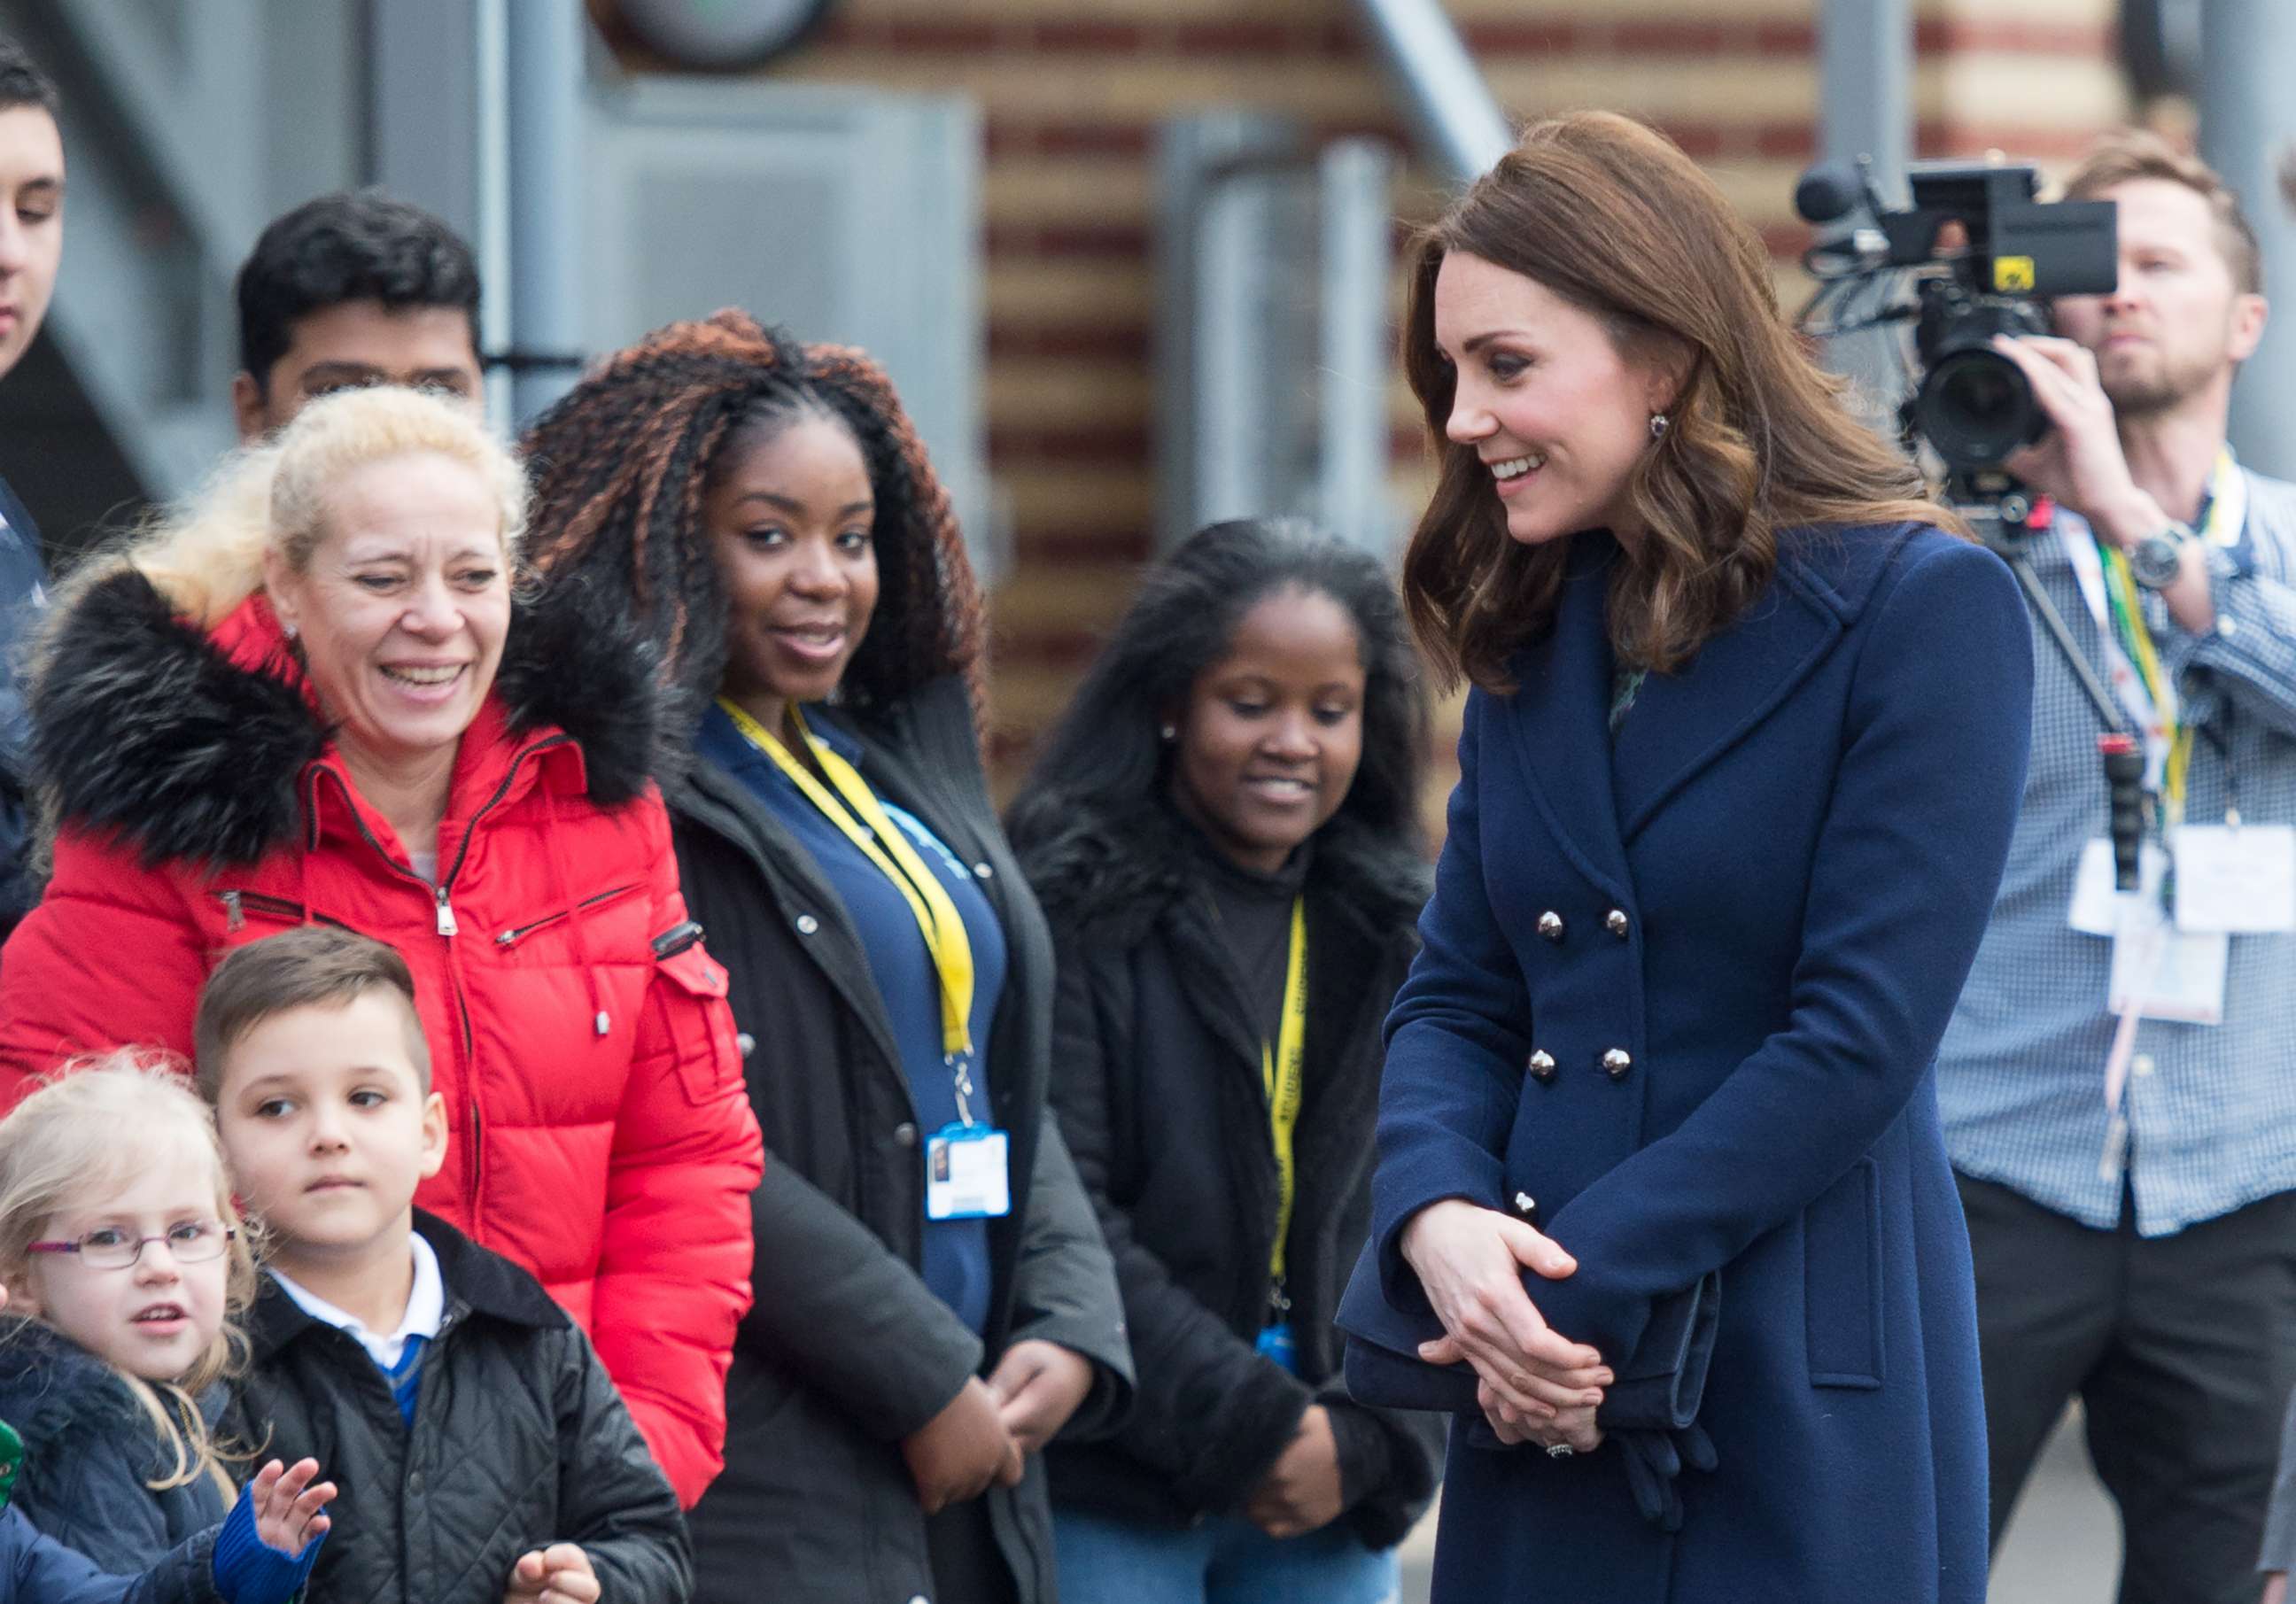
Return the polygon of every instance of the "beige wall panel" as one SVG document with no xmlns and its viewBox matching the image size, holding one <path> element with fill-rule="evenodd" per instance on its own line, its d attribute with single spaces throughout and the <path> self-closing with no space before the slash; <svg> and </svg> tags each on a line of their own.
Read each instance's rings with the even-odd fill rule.
<svg viewBox="0 0 2296 1604">
<path fill-rule="evenodd" d="M 1068 563 L 1056 569 L 1019 573 L 998 587 L 995 596 L 994 622 L 999 631 L 1066 633 L 1113 622 L 1128 603 L 1137 583 L 1137 571 L 1131 565 L 1086 566 Z"/>
<path fill-rule="evenodd" d="M 2000 0 L 1921 0 L 1917 14 L 1923 19 L 1994 24 L 2013 20 L 2019 25 L 2086 25 L 2109 28 L 2117 22 L 2117 0 L 2015 0 L 2014 6 L 2005 6 Z"/>
<path fill-rule="evenodd" d="M 1128 360 L 1086 361 L 1072 358 L 1004 357 L 991 364 L 986 389 L 988 413 L 993 428 L 1084 426 L 1128 422 L 1146 423 L 1155 400 L 1152 375 L 1145 363 Z"/>
<path fill-rule="evenodd" d="M 1017 225 L 1085 222 L 1145 223 L 1152 212 L 1153 176 L 1151 163 L 1138 159 L 1100 157 L 1004 156 L 988 163 L 985 173 L 983 203 L 988 223 Z"/>
<path fill-rule="evenodd" d="M 1718 61 L 1669 53 L 1637 57 L 1558 55 L 1544 61 L 1510 61 L 1489 64 L 1487 75 L 1503 106 L 1516 117 L 1546 116 L 1562 111 L 1601 108 L 1650 117 L 1663 122 L 1779 122 L 1814 118 L 1817 106 L 1816 74 L 1806 57 L 1732 56 Z"/>
<path fill-rule="evenodd" d="M 990 323 L 1085 324 L 1098 322 L 1135 326 L 1152 318 L 1154 304 L 1153 271 L 1147 264 L 1119 261 L 1062 262 L 1007 258 L 989 264 L 985 292 Z"/>
<path fill-rule="evenodd" d="M 1463 26 L 1487 21 L 1515 25 L 1552 20 L 1582 26 L 1622 23 L 1723 21 L 1808 23 L 1813 15 L 1814 0 L 1448 0 L 1447 10 Z"/>
<path fill-rule="evenodd" d="M 1079 676 L 1078 671 L 996 661 L 992 663 L 988 711 L 995 731 L 1015 739 L 1033 739 L 1049 729 L 1072 697 Z M 1017 771 L 1006 776 L 1007 784 L 1016 783 L 1021 775 Z"/>
<path fill-rule="evenodd" d="M 2125 83 L 2112 63 L 2104 61 L 2002 53 L 1982 53 L 1925 59 L 1916 68 L 1915 92 L 1917 117 L 1991 128 L 2052 130 L 2099 128 L 2122 120 L 2128 110 Z"/>
<path fill-rule="evenodd" d="M 1054 463 L 1030 462 L 997 468 L 997 485 L 1008 499 L 1016 528 L 1024 534 L 1033 529 L 1056 529 L 1078 527 L 1146 528 L 1152 523 L 1154 505 L 1152 476 L 1149 471 L 1098 468 L 1065 468 Z"/>
</svg>

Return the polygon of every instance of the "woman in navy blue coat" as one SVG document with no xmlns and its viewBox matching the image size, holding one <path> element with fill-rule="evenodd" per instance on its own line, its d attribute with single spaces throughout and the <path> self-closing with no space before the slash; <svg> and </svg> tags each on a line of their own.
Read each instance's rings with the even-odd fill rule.
<svg viewBox="0 0 2296 1604">
<path fill-rule="evenodd" d="M 1600 113 L 1542 124 L 1421 239 L 1405 352 L 1441 460 L 1441 479 L 1405 564 L 1406 600 L 1434 660 L 1472 681 L 1425 946 L 1389 1019 L 1372 1240 L 1342 1313 L 1358 1394 L 1456 1389 L 1469 1406 L 1453 1431 L 1436 1567 L 1436 1600 L 1701 1604 L 1750 1599 L 1982 1604 L 1986 1561 L 1985 1461 L 1970 1257 L 1934 1105 L 1931 1060 L 1976 948 L 2003 865 L 2026 765 L 2031 653 L 2026 614 L 2006 567 L 1957 532 L 1894 453 L 1854 424 L 1778 317 L 1765 249 L 1708 178 L 1661 135 Z"/>
</svg>

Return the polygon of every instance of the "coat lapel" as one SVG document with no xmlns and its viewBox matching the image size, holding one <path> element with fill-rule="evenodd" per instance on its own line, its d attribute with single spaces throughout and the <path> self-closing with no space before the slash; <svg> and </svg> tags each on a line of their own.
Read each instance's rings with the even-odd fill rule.
<svg viewBox="0 0 2296 1604">
<path fill-rule="evenodd" d="M 1577 869 L 1617 902 L 1631 905 L 1628 874 L 1612 791 L 1607 724 L 1612 663 L 1607 627 L 1607 594 L 1618 549 L 1607 533 L 1576 536 L 1553 627 L 1516 659 L 1518 689 L 1508 700 L 1529 790 L 1547 827 Z"/>
<path fill-rule="evenodd" d="M 1775 580 L 1742 617 L 1705 644 L 1687 667 L 1671 675 L 1652 675 L 1644 683 L 1620 732 L 1613 753 L 1623 839 L 1631 841 L 1665 804 L 1770 714 L 1826 655 L 1845 628 L 1841 615 L 1791 557 L 1782 558 Z"/>
<path fill-rule="evenodd" d="M 901 1060 L 881 995 L 877 993 L 865 953 L 839 893 L 808 850 L 750 791 L 747 783 L 697 754 L 685 780 L 686 812 L 749 854 L 776 897 L 793 896 L 794 906 L 818 912 L 821 939 L 803 946 L 878 1050 L 882 1062 L 898 1071 Z"/>
</svg>

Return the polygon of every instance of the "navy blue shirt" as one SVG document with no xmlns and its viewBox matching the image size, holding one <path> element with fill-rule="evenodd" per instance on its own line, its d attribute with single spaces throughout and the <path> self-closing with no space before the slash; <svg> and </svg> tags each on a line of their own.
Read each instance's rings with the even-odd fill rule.
<svg viewBox="0 0 2296 1604">
<path fill-rule="evenodd" d="M 920 1131 L 927 1137 L 958 1120 L 954 1076 L 944 1058 L 939 975 L 906 899 L 862 851 L 818 810 L 767 755 L 748 742 L 721 708 L 710 707 L 695 740 L 699 753 L 740 780 L 813 857 L 840 898 L 861 940 L 899 1053 Z M 1004 979 L 1008 954 L 1000 924 L 971 872 L 918 820 L 880 796 L 881 806 L 948 892 L 970 938 L 975 977 L 970 1023 L 974 1050 L 970 1108 L 977 1124 L 991 1124 L 988 1073 L 993 1023 Z M 922 1271 L 927 1285 L 976 1333 L 984 1332 L 991 1303 L 988 1222 L 981 1220 L 925 1221 Z M 807 711 L 808 726 L 825 744 L 859 767 L 860 748 L 816 708 Z M 922 1141 L 915 1161 L 926 1162 Z"/>
</svg>

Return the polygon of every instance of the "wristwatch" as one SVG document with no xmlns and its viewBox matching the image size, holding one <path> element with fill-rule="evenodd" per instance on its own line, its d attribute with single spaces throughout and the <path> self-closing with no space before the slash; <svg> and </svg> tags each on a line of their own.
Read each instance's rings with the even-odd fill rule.
<svg viewBox="0 0 2296 1604">
<path fill-rule="evenodd" d="M 2127 554 L 2131 574 L 2139 585 L 2155 592 L 2166 589 L 2176 582 L 2181 572 L 2183 552 L 2195 536 L 2189 526 L 2172 520 L 2160 531 L 2128 547 Z"/>
</svg>

